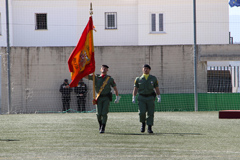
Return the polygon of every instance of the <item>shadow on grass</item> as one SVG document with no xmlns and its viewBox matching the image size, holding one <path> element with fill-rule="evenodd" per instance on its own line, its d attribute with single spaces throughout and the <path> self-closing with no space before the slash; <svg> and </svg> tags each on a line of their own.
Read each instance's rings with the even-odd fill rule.
<svg viewBox="0 0 240 160">
<path fill-rule="evenodd" d="M 105 132 L 105 134 L 109 134 L 120 135 L 141 135 L 139 136 L 153 135 L 157 136 L 162 135 L 169 135 L 184 136 L 189 136 L 193 135 L 196 136 L 194 135 L 200 136 L 204 134 L 198 133 L 155 133 L 151 134 L 145 133 L 117 133 L 109 132 Z"/>
<path fill-rule="evenodd" d="M 8 141 L 6 142 L 15 141 L 19 141 L 21 140 L 11 139 L 0 139 L 0 141 Z"/>
</svg>

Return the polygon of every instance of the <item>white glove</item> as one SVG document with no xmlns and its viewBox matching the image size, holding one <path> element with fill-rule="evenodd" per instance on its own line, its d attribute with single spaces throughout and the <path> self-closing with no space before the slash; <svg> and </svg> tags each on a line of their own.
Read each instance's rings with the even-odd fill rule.
<svg viewBox="0 0 240 160">
<path fill-rule="evenodd" d="M 122 96 L 116 96 L 116 98 L 114 102 L 115 103 L 119 103 L 119 101 L 121 97 Z"/>
<path fill-rule="evenodd" d="M 157 102 L 160 103 L 161 101 L 161 96 L 159 95 L 157 95 Z"/>
<path fill-rule="evenodd" d="M 132 103 L 135 103 L 135 100 L 136 96 L 133 96 L 132 99 Z"/>
</svg>

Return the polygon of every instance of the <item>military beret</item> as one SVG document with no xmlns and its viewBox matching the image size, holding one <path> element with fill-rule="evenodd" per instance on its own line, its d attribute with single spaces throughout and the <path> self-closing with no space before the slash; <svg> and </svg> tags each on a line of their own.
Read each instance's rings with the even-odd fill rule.
<svg viewBox="0 0 240 160">
<path fill-rule="evenodd" d="M 102 67 L 109 68 L 107 65 L 102 65 Z"/>
<path fill-rule="evenodd" d="M 150 69 L 151 71 L 151 67 L 147 64 L 145 64 L 144 66 L 143 64 L 143 69 L 145 67 Z"/>
<path fill-rule="evenodd" d="M 68 79 L 64 79 L 64 82 L 68 82 Z"/>
</svg>

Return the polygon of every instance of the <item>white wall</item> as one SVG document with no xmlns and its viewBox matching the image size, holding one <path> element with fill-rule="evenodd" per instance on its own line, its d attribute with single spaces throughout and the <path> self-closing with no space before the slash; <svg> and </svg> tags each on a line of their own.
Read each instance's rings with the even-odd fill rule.
<svg viewBox="0 0 240 160">
<path fill-rule="evenodd" d="M 193 38 L 194 37 L 190 36 L 193 31 L 192 22 L 192 5 L 191 7 L 188 0 L 182 0 L 181 3 L 176 3 L 179 1 L 171 1 L 171 3 L 164 0 L 152 0 L 152 3 L 149 3 L 149 1 L 141 0 L 139 0 L 138 15 L 139 24 L 143 24 L 139 26 L 139 45 L 154 45 L 158 44 L 162 45 L 167 44 L 189 44 L 192 42 Z M 152 13 L 155 12 L 163 13 L 164 23 L 164 31 L 165 33 L 154 34 L 150 34 L 150 13 Z"/>
<path fill-rule="evenodd" d="M 76 1 L 72 1 L 69 4 L 69 1 L 24 1 L 14 0 L 12 5 L 13 9 L 13 17 L 14 27 L 13 32 L 14 36 L 13 43 L 14 46 L 71 46 L 75 44 L 79 37 L 78 28 L 83 28 L 83 26 L 78 26 L 78 21 L 81 21 L 81 16 L 77 16 L 77 12 Z M 47 13 L 47 22 L 48 30 L 35 30 L 35 13 Z M 43 2 L 48 2 L 44 4 Z M 87 23 L 87 20 L 84 21 Z"/>
<path fill-rule="evenodd" d="M 6 46 L 5 42 L 7 41 L 3 39 L 5 38 L 4 34 L 5 36 L 5 32 L 3 32 L 3 28 L 4 30 L 6 29 L 2 27 L 4 27 L 3 22 L 5 22 L 5 19 L 2 17 L 5 17 L 5 11 L 6 13 L 5 9 L 5 5 L 0 5 L 0 46 L 5 45 Z M 0 4 L 4 4 L 4 1 L 2 0 L 0 0 Z M 4 15 L 3 13 L 4 11 Z"/>
<path fill-rule="evenodd" d="M 13 7 L 13 16 L 14 14 L 13 20 L 16 25 L 14 25 L 14 46 L 75 46 L 77 43 L 88 21 L 90 5 L 89 1 L 63 1 L 59 0 L 55 1 L 47 1 L 47 3 L 43 3 L 42 1 L 26 1 L 14 0 Z M 109 1 L 92 1 L 93 5 L 93 20 L 97 31 L 94 35 L 94 42 L 96 46 L 113 45 L 137 45 L 137 29 L 136 25 L 137 23 L 136 12 L 136 5 L 134 1 L 129 2 L 124 4 L 115 6 L 113 4 L 109 4 Z M 105 30 L 104 12 L 117 12 L 118 28 L 117 30 Z M 48 30 L 35 30 L 35 13 L 47 13 Z M 118 3 L 120 4 L 120 0 L 114 4 Z"/>
<path fill-rule="evenodd" d="M 139 0 L 138 15 L 139 24 L 145 24 L 143 25 L 139 25 L 139 45 L 153 45 L 184 44 L 193 44 L 193 0 L 172 0 L 171 2 L 163 0 L 151 0 L 152 3 L 149 3 L 149 1 Z M 197 17 L 197 44 L 229 44 L 229 37 L 228 39 L 229 31 L 228 24 L 229 20 L 228 15 L 228 0 L 216 0 L 210 1 L 206 0 L 197 1 L 196 13 Z M 150 34 L 150 12 L 159 12 L 164 14 L 164 28 L 165 33 L 154 34 Z"/>
<path fill-rule="evenodd" d="M 172 0 L 171 2 L 166 0 L 116 0 L 112 1 L 106 0 L 92 0 L 93 6 L 93 18 L 94 24 L 97 30 L 94 34 L 94 42 L 95 46 L 118 46 L 141 45 L 164 45 L 187 44 L 193 44 L 193 7 L 192 0 Z M 80 38 L 82 32 L 88 21 L 90 5 L 90 1 L 86 0 L 12 0 L 10 3 L 10 21 L 13 25 L 10 34 L 11 46 L 75 46 Z M 228 44 L 229 41 L 228 36 L 229 31 L 228 22 L 228 0 L 214 0 L 210 1 L 202 0 L 197 3 L 197 44 Z M 165 34 L 149 34 L 150 28 L 150 12 L 164 12 L 164 22 Z M 117 30 L 105 30 L 105 19 L 104 12 L 117 12 Z M 35 30 L 35 13 L 47 13 L 48 30 Z M 1 4 L 0 6 L 1 18 L 5 23 L 5 0 L 0 0 Z M 3 24 L 2 29 L 3 34 L 0 40 L 0 46 L 6 46 L 5 29 Z"/>
<path fill-rule="evenodd" d="M 6 40 L 7 42 L 6 37 L 6 13 L 5 0 L 0 0 L 0 48 L 1 46 L 5 46 L 7 45 Z"/>
<path fill-rule="evenodd" d="M 124 0 L 104 1 L 94 0 L 96 1 L 92 1 L 93 5 L 93 13 L 94 11 L 93 18 L 94 24 L 96 28 L 97 32 L 94 33 L 94 44 L 97 46 L 117 46 L 122 45 L 126 46 L 131 45 L 137 45 L 138 43 L 138 30 L 137 26 L 138 22 L 137 17 L 137 0 Z M 105 29 L 105 12 L 117 12 L 117 29 L 111 29 L 113 30 Z M 87 3 L 87 5 L 83 7 L 82 5 L 82 9 L 83 8 L 89 9 L 89 3 Z M 88 11 L 85 12 L 88 13 Z"/>
<path fill-rule="evenodd" d="M 197 1 L 197 39 L 197 43 L 200 44 L 229 44 L 229 7 L 228 0 L 214 0 L 208 1 L 210 0 L 200 0 L 202 1 Z"/>
</svg>

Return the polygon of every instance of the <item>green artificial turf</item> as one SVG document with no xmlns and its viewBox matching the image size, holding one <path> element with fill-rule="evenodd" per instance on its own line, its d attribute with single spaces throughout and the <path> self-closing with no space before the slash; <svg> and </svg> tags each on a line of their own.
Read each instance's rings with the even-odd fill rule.
<svg viewBox="0 0 240 160">
<path fill-rule="evenodd" d="M 0 160 L 63 160 L 69 159 L 73 160 L 86 159 L 101 160 L 122 159 L 127 160 L 131 159 L 178 160 L 236 160 L 240 159 L 240 119 L 218 119 L 218 112 L 155 112 L 155 122 L 153 128 L 154 134 L 140 133 L 140 124 L 138 120 L 138 112 L 120 112 L 118 113 L 109 113 L 109 117 L 105 134 L 99 134 L 97 121 L 95 113 L 77 113 L 55 114 L 28 114 L 0 115 Z"/>
</svg>

